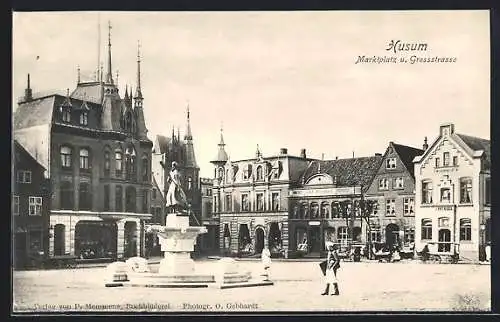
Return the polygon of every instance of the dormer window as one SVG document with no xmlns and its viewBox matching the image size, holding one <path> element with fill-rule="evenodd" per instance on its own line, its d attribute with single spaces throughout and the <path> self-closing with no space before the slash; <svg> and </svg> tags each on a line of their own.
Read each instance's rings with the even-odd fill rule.
<svg viewBox="0 0 500 322">
<path fill-rule="evenodd" d="M 71 123 L 71 111 L 69 107 L 62 107 L 62 118 L 63 122 Z"/>
<path fill-rule="evenodd" d="M 87 126 L 88 124 L 88 112 L 84 110 L 84 111 L 81 112 L 80 117 L 80 125 Z"/>
</svg>

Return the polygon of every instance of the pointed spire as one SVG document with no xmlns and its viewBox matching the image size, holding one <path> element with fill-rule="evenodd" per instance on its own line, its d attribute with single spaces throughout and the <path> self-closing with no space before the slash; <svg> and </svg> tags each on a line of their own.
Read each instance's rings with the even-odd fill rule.
<svg viewBox="0 0 500 322">
<path fill-rule="evenodd" d="M 177 140 L 180 141 L 180 136 L 181 138 L 180 133 L 180 129 L 178 126 L 177 131 Z"/>
<path fill-rule="evenodd" d="M 256 156 L 258 158 L 262 157 L 261 156 L 261 152 L 258 144 L 257 143 Z"/>
<path fill-rule="evenodd" d="M 119 70 L 117 70 L 116 73 L 116 84 L 118 87 L 119 83 L 118 81 L 119 77 Z"/>
<path fill-rule="evenodd" d="M 189 100 L 187 103 L 187 124 L 186 133 L 184 137 L 185 140 L 193 140 L 192 135 L 190 123 L 190 117 Z"/>
<path fill-rule="evenodd" d="M 220 134 L 220 143 L 218 145 L 223 147 L 224 145 L 225 147 L 225 144 L 223 136 L 223 128 L 221 123 Z"/>
<path fill-rule="evenodd" d="M 97 27 L 98 35 L 97 39 L 98 43 L 97 50 L 97 62 L 96 77 L 96 81 L 100 82 L 101 80 L 102 82 L 102 76 L 100 68 L 101 68 L 101 56 L 100 58 L 101 50 L 101 28 L 100 19 L 100 15 L 98 12 L 98 22 Z"/>
<path fill-rule="evenodd" d="M 25 101 L 29 101 L 32 100 L 33 96 L 32 95 L 32 90 L 30 86 L 30 75 L 28 72 L 27 77 L 27 86 L 25 90 Z"/>
<path fill-rule="evenodd" d="M 127 101 L 128 101 L 129 97 L 128 90 L 128 86 L 126 83 L 125 89 L 124 100 Z"/>
<path fill-rule="evenodd" d="M 172 128 L 172 143 L 175 143 L 175 130 L 173 125 Z"/>
<path fill-rule="evenodd" d="M 112 68 L 112 64 L 111 45 L 111 30 L 112 28 L 111 23 L 112 22 L 108 21 L 108 62 L 106 78 L 106 83 L 109 84 L 113 84 Z"/>
<path fill-rule="evenodd" d="M 141 61 L 140 50 L 140 43 L 138 40 L 137 55 L 137 79 L 135 99 L 137 100 L 143 98 L 141 90 L 141 72 L 140 65 Z"/>
</svg>

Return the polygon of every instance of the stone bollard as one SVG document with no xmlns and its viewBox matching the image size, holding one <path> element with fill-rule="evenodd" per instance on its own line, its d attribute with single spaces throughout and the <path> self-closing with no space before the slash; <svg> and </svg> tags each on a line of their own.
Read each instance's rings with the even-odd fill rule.
<svg viewBox="0 0 500 322">
<path fill-rule="evenodd" d="M 107 266 L 105 270 L 105 286 L 108 287 L 119 286 L 123 286 L 123 282 L 128 282 L 128 265 L 124 262 L 113 262 Z"/>
<path fill-rule="evenodd" d="M 149 272 L 149 270 L 148 263 L 146 259 L 141 257 L 134 257 L 127 259 L 126 262 L 125 262 L 130 272 L 140 273 L 144 273 Z"/>
</svg>

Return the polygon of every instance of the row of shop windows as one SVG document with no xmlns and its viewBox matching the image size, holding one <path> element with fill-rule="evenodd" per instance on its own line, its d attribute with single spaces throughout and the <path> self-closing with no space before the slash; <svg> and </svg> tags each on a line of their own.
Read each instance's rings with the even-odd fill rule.
<svg viewBox="0 0 500 322">
<path fill-rule="evenodd" d="M 465 204 L 469 204 L 473 202 L 472 191 L 472 178 L 466 177 L 468 178 L 459 178 L 459 187 L 460 191 L 459 198 L 459 202 Z M 433 204 L 433 181 L 429 179 L 423 179 L 422 182 L 422 204 Z M 453 192 L 451 187 L 443 187 L 439 189 L 439 197 L 440 203 L 449 203 L 453 202 Z M 486 204 L 490 204 L 490 197 L 491 189 L 490 180 L 488 177 L 485 182 L 485 192 L 484 201 Z"/>
<path fill-rule="evenodd" d="M 467 218 L 462 218 L 459 222 L 459 228 L 460 226 L 459 235 L 460 241 L 471 241 L 471 219 Z M 421 224 L 421 240 L 432 240 L 433 237 L 432 232 L 433 228 L 432 219 L 424 218 Z M 447 217 L 438 218 L 438 228 L 440 228 L 439 238 L 441 239 L 441 231 L 448 230 L 449 232 L 450 223 L 450 219 Z"/>
<path fill-rule="evenodd" d="M 123 174 L 123 162 L 125 162 L 125 180 L 137 180 L 137 169 L 136 152 L 133 146 L 129 146 L 125 151 L 125 157 L 121 150 L 115 150 L 115 161 L 114 163 L 115 177 L 122 178 Z M 60 149 L 60 153 L 61 165 L 63 169 L 72 169 L 73 150 L 70 146 L 64 145 Z M 87 148 L 79 148 L 79 169 L 82 171 L 90 171 L 92 166 L 90 160 L 90 150 Z M 111 153 L 107 147 L 104 153 L 104 175 L 109 176 L 111 172 Z M 142 181 L 147 182 L 149 181 L 149 169 L 147 156 L 143 156 L 142 161 Z"/>
<path fill-rule="evenodd" d="M 79 221 L 75 227 L 75 244 L 74 254 L 79 257 L 84 259 L 91 258 L 114 258 L 117 253 L 117 236 L 118 232 L 116 223 L 112 222 L 107 222 Z M 126 222 L 124 226 L 124 257 L 132 257 L 137 255 L 137 245 L 138 241 L 137 224 L 134 222 Z M 54 227 L 54 256 L 66 255 L 66 227 L 62 224 L 56 224 Z"/>
<path fill-rule="evenodd" d="M 62 181 L 60 185 L 60 201 L 61 209 L 73 210 L 75 206 L 74 199 L 73 183 L 70 181 Z M 78 210 L 92 210 L 92 190 L 89 182 L 80 182 L 78 191 L 79 205 Z M 137 206 L 136 204 L 137 200 L 135 187 L 130 186 L 125 189 L 125 212 L 137 212 Z M 119 185 L 115 185 L 115 200 L 114 211 L 124 211 L 124 200 L 123 187 Z M 104 211 L 111 211 L 110 192 L 110 185 L 104 185 L 103 206 Z M 143 188 L 142 197 L 142 213 L 148 213 L 148 190 Z"/>
<path fill-rule="evenodd" d="M 306 219 L 310 218 L 315 219 L 345 218 L 346 216 L 350 216 L 354 208 L 354 216 L 359 218 L 360 212 L 360 206 L 359 201 L 355 200 L 353 204 L 349 201 L 339 202 L 322 202 L 321 205 L 317 202 L 307 203 L 302 203 L 293 207 L 292 219 Z M 414 215 L 414 198 L 403 198 L 403 214 L 410 216 Z M 396 215 L 396 199 L 392 198 L 393 199 L 386 199 L 386 216 Z M 379 208 L 378 200 L 370 200 L 373 205 L 370 215 L 374 216 L 378 214 Z"/>
</svg>

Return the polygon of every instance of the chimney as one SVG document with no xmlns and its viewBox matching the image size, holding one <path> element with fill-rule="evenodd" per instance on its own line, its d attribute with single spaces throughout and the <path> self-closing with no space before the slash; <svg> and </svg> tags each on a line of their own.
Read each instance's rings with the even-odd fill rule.
<svg viewBox="0 0 500 322">
<path fill-rule="evenodd" d="M 307 159 L 306 153 L 306 149 L 301 149 L 300 156 L 300 157 L 305 159 L 306 157 Z"/>
<path fill-rule="evenodd" d="M 280 151 L 280 155 L 287 155 L 287 148 L 281 148 Z"/>
<path fill-rule="evenodd" d="M 428 144 L 427 137 L 424 138 L 423 150 L 426 151 L 428 148 Z"/>
<path fill-rule="evenodd" d="M 32 90 L 30 86 L 30 74 L 28 74 L 27 77 L 27 88 L 25 90 L 25 101 L 27 102 L 32 100 L 33 98 L 32 94 Z"/>
<path fill-rule="evenodd" d="M 338 156 L 337 157 L 336 155 L 335 160 L 338 160 Z"/>
<path fill-rule="evenodd" d="M 382 156 L 382 154 L 380 153 L 375 153 L 375 156 Z"/>
</svg>

